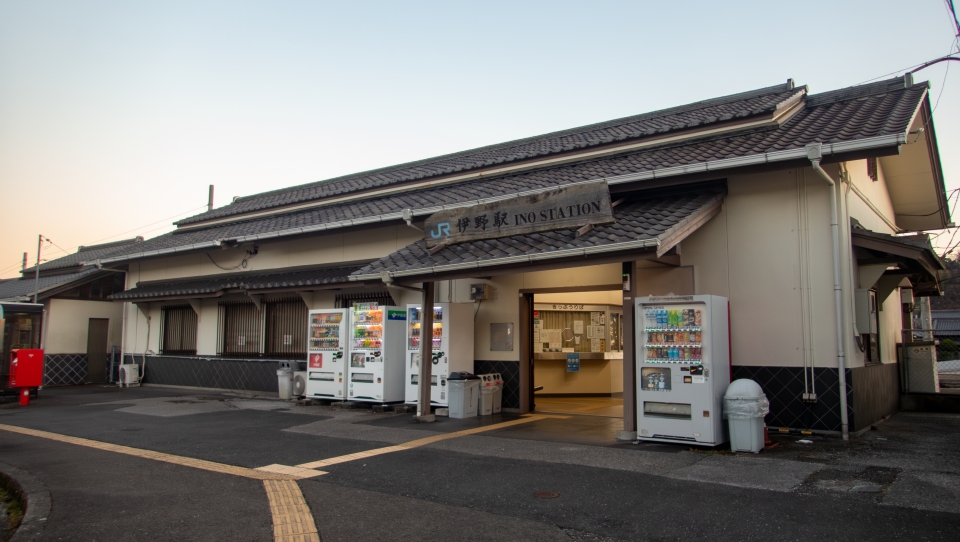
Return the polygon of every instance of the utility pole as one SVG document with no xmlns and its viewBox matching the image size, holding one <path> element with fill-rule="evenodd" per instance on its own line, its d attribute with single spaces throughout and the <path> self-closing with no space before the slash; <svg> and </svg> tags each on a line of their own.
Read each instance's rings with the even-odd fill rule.
<svg viewBox="0 0 960 542">
<path fill-rule="evenodd" d="M 38 248 L 36 265 L 35 272 L 35 288 L 34 303 L 38 303 L 39 293 L 39 283 L 40 261 L 42 242 L 44 238 L 42 235 L 38 235 Z"/>
<path fill-rule="evenodd" d="M 213 206 L 214 198 L 214 185 L 211 184 L 210 186 L 209 184 L 208 203 L 207 208 L 208 212 L 213 210 L 214 204 Z"/>
<path fill-rule="evenodd" d="M 23 255 L 21 272 L 23 272 L 27 267 L 28 253 L 24 251 Z"/>
</svg>

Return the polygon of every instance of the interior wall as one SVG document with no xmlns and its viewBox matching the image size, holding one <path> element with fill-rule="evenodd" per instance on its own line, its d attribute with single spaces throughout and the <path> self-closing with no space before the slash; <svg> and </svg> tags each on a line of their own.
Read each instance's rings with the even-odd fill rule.
<svg viewBox="0 0 960 542">
<path fill-rule="evenodd" d="M 566 360 L 535 360 L 534 386 L 544 386 L 543 391 L 537 393 L 552 394 L 607 394 L 623 392 L 623 369 L 621 360 L 581 360 L 579 372 L 566 372 Z"/>
</svg>

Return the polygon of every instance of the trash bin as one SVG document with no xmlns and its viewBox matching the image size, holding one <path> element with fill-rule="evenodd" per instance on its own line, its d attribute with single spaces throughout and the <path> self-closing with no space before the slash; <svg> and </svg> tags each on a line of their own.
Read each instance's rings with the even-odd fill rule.
<svg viewBox="0 0 960 542">
<path fill-rule="evenodd" d="M 478 377 L 469 373 L 451 373 L 447 379 L 449 390 L 449 418 L 465 418 L 477 416 L 481 381 Z"/>
<path fill-rule="evenodd" d="M 479 406 L 479 415 L 489 415 L 501 412 L 502 394 L 502 380 L 499 374 L 491 373 L 492 374 L 477 375 L 481 380 L 481 384 Z"/>
<path fill-rule="evenodd" d="M 747 379 L 737 379 L 729 385 L 723 398 L 723 417 L 728 419 L 731 447 L 731 451 L 747 451 L 758 454 L 764 445 L 764 417 L 769 411 L 769 403 L 760 386 L 754 381 Z"/>
<path fill-rule="evenodd" d="M 293 388 L 293 370 L 288 367 L 282 367 L 277 370 L 279 398 L 281 399 L 291 399 Z"/>
<path fill-rule="evenodd" d="M 503 389 L 503 377 L 498 373 L 492 373 L 494 379 L 495 385 L 493 399 L 493 407 L 492 411 L 494 414 L 501 413 Z"/>
</svg>

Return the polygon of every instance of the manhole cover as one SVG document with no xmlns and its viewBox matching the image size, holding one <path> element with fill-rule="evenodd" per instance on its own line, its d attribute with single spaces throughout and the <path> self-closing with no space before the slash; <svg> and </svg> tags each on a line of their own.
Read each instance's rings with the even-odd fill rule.
<svg viewBox="0 0 960 542">
<path fill-rule="evenodd" d="M 543 499 L 550 499 L 559 497 L 559 493 L 555 492 L 547 491 L 542 491 L 534 493 L 535 497 Z"/>
</svg>

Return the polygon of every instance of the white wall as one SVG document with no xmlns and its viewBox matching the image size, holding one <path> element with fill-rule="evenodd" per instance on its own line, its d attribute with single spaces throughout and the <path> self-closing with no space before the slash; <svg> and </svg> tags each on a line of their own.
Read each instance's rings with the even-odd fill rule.
<svg viewBox="0 0 960 542">
<path fill-rule="evenodd" d="M 51 299 L 46 302 L 48 312 L 44 336 L 45 353 L 49 354 L 86 353 L 89 324 L 91 318 L 109 319 L 107 353 L 111 346 L 120 346 L 122 319 L 122 304 L 109 302 L 62 299 Z"/>
</svg>

